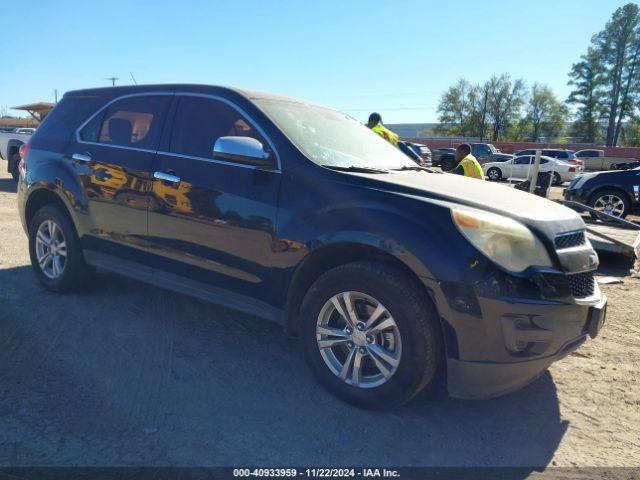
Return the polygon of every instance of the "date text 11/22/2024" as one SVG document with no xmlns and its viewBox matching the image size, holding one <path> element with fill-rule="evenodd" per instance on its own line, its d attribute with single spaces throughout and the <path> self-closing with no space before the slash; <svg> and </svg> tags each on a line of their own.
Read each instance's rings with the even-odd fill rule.
<svg viewBox="0 0 640 480">
<path fill-rule="evenodd" d="M 397 470 L 382 468 L 362 468 L 358 469 L 350 468 L 308 468 L 299 470 L 294 468 L 257 468 L 251 469 L 247 468 L 245 469 L 233 469 L 233 476 L 238 478 L 247 477 L 296 477 L 300 476 L 308 478 L 347 478 L 351 477 L 378 478 L 392 478 L 400 476 Z"/>
</svg>

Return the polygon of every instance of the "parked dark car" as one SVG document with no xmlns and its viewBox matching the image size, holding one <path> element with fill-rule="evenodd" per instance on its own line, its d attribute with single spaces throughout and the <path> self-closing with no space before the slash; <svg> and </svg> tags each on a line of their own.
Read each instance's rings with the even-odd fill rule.
<svg viewBox="0 0 640 480">
<path fill-rule="evenodd" d="M 432 166 L 432 155 L 431 151 L 428 146 L 422 144 L 410 142 L 406 142 L 409 147 L 416 153 L 419 155 L 422 160 L 421 165 L 427 167 Z"/>
<path fill-rule="evenodd" d="M 399 140 L 396 147 L 406 155 L 419 166 L 426 167 L 431 166 L 430 161 L 428 165 L 427 165 L 421 156 L 418 150 L 414 148 L 412 143 Z"/>
<path fill-rule="evenodd" d="M 104 88 L 69 92 L 42 123 L 23 152 L 18 189 L 19 209 L 36 278 L 49 290 L 63 292 L 88 286 L 95 266 L 280 322 L 286 331 L 299 337 L 308 363 L 321 383 L 342 399 L 366 407 L 391 407 L 407 401 L 445 372 L 451 396 L 480 399 L 500 395 L 526 385 L 552 364 L 597 334 L 604 320 L 606 300 L 593 279 L 598 257 L 585 239 L 585 224 L 577 213 L 556 203 L 500 185 L 423 169 L 363 125 L 339 112 L 284 97 L 227 88 L 186 85 L 161 85 Z M 298 374 L 293 366 L 285 375 Z"/>
<path fill-rule="evenodd" d="M 630 170 L 621 170 L 587 173 L 575 178 L 564 192 L 564 199 L 578 202 L 590 206 L 599 211 L 622 218 L 626 217 L 629 212 L 640 205 L 640 166 Z M 592 215 L 594 219 L 598 217 L 597 213 Z M 601 216 L 605 221 L 607 217 Z"/>
<path fill-rule="evenodd" d="M 455 148 L 442 147 L 438 148 L 432 150 L 432 165 L 435 167 L 442 167 L 442 158 L 444 155 L 445 159 L 451 159 L 451 158 L 455 159 Z"/>
<path fill-rule="evenodd" d="M 472 154 L 482 166 L 486 163 L 499 162 L 503 162 L 513 157 L 512 155 L 503 153 L 492 144 L 484 143 L 471 143 L 470 145 Z"/>
</svg>

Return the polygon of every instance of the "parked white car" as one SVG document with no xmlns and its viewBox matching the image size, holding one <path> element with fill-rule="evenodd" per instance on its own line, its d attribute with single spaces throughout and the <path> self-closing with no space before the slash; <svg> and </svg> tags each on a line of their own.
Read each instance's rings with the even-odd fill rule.
<svg viewBox="0 0 640 480">
<path fill-rule="evenodd" d="M 32 135 L 34 132 L 35 134 L 36 129 L 31 127 L 25 127 L 21 128 L 17 128 L 14 133 L 25 134 L 27 134 Z"/>
<path fill-rule="evenodd" d="M 497 181 L 503 179 L 520 179 L 525 180 L 531 178 L 533 170 L 535 156 L 531 155 L 526 155 L 513 158 L 503 162 L 492 162 L 481 165 L 488 180 Z M 573 180 L 580 171 L 579 167 L 551 157 L 542 156 L 540 160 L 540 165 L 539 172 L 550 172 L 553 177 L 553 184 L 558 185 Z"/>
</svg>

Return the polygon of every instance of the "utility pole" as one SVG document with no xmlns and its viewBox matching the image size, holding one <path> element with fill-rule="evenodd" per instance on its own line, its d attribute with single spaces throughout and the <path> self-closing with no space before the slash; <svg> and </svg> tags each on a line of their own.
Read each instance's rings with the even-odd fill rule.
<svg viewBox="0 0 640 480">
<path fill-rule="evenodd" d="M 112 82 L 112 86 L 115 87 L 115 82 L 120 78 L 118 77 L 107 77 L 106 79 L 111 81 Z"/>
<path fill-rule="evenodd" d="M 58 91 L 56 88 L 54 91 L 55 104 L 59 103 L 58 102 Z"/>
<path fill-rule="evenodd" d="M 536 188 L 539 170 L 541 157 L 541 150 L 536 149 L 534 160 L 533 172 L 531 178 L 531 182 L 529 190 L 529 193 L 534 193 Z"/>
</svg>

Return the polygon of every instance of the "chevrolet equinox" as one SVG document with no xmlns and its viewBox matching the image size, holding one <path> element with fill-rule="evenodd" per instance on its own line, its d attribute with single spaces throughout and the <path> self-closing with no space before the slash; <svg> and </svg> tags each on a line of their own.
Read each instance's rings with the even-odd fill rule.
<svg viewBox="0 0 640 480">
<path fill-rule="evenodd" d="M 328 390 L 346 401 L 363 407 L 382 408 L 403 404 L 443 374 L 451 397 L 486 398 L 516 390 L 535 379 L 552 363 L 579 347 L 589 335 L 595 337 L 604 321 L 606 301 L 593 277 L 599 262 L 578 214 L 556 203 L 504 186 L 422 168 L 360 123 L 340 112 L 290 98 L 236 89 L 197 85 L 154 85 L 80 90 L 67 93 L 23 148 L 18 189 L 20 215 L 29 239 L 30 258 L 37 278 L 49 291 L 68 292 L 86 285 L 97 267 L 224 305 L 280 323 L 287 333 L 298 336 L 311 370 Z"/>
</svg>

